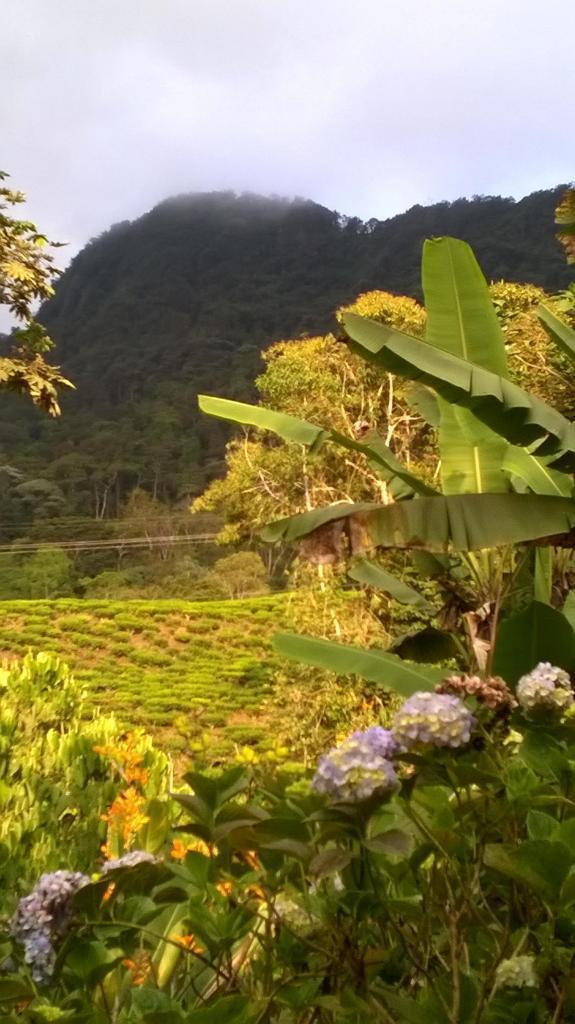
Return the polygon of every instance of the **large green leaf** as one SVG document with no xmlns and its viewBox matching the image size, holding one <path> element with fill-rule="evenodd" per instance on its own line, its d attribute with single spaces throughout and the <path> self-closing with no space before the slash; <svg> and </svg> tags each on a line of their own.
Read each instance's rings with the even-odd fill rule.
<svg viewBox="0 0 575 1024">
<path fill-rule="evenodd" d="M 352 674 L 381 685 L 389 690 L 393 690 L 403 696 L 408 696 L 417 691 L 431 689 L 445 676 L 445 670 L 430 665 L 412 664 L 384 651 L 357 648 L 326 640 L 292 634 L 278 634 L 274 637 L 273 645 L 277 652 L 283 656 L 339 674 L 345 675 Z"/>
<path fill-rule="evenodd" d="M 504 493 L 510 490 L 510 483 L 502 468 L 509 443 L 475 417 L 471 410 L 459 408 L 439 397 L 440 421 L 438 437 L 441 461 L 440 468 L 443 494 L 490 493 Z"/>
<path fill-rule="evenodd" d="M 379 437 L 371 435 L 368 442 L 359 442 L 336 431 L 325 429 L 307 421 L 262 407 L 206 395 L 198 395 L 198 405 L 203 412 L 232 422 L 253 426 L 275 433 L 286 441 L 302 444 L 318 450 L 326 440 L 342 447 L 365 455 L 373 469 L 385 480 L 395 482 L 394 493 L 395 498 L 411 497 L 415 494 L 434 494 L 434 490 L 405 468 Z"/>
<path fill-rule="evenodd" d="M 568 497 L 573 495 L 573 481 L 569 475 L 556 469 L 549 467 L 549 458 L 540 458 L 525 449 L 512 445 L 507 445 L 503 460 L 503 470 L 511 476 L 520 478 L 535 494 L 564 496 Z"/>
<path fill-rule="evenodd" d="M 485 849 L 484 859 L 487 866 L 501 873 L 515 881 L 526 885 L 546 900 L 554 901 L 558 899 L 562 884 L 569 870 L 572 860 L 568 849 L 563 843 L 540 840 L 527 840 L 517 847 L 506 844 L 488 844 Z"/>
<path fill-rule="evenodd" d="M 542 304 L 538 307 L 538 317 L 559 348 L 568 356 L 575 361 L 575 331 L 558 318 L 546 305 Z"/>
<path fill-rule="evenodd" d="M 421 384 L 412 384 L 406 392 L 405 398 L 408 404 L 413 411 L 417 413 L 431 426 L 438 427 L 440 422 L 440 413 L 437 395 L 429 388 Z"/>
<path fill-rule="evenodd" d="M 529 672 L 541 661 L 548 661 L 570 672 L 575 671 L 575 634 L 567 618 L 560 612 L 544 603 L 533 601 L 526 610 L 502 622 L 498 629 L 493 662 L 493 672 L 503 677 L 509 684 L 514 685 L 521 676 Z"/>
<path fill-rule="evenodd" d="M 371 548 L 421 548 L 434 551 L 468 551 L 556 536 L 568 532 L 575 527 L 575 500 L 545 495 L 495 494 L 469 494 L 420 498 L 389 505 L 340 503 L 276 521 L 262 529 L 261 534 L 264 540 L 291 542 L 299 540 L 321 527 L 327 528 L 341 520 L 347 531 L 352 551 L 358 554 Z"/>
<path fill-rule="evenodd" d="M 423 249 L 422 274 L 424 295 L 427 314 L 426 341 L 436 348 L 472 362 L 504 377 L 508 376 L 504 339 L 482 272 L 469 245 L 461 240 L 447 237 L 425 241 Z M 447 494 L 478 492 L 504 493 L 510 489 L 509 481 L 500 468 L 508 443 L 475 417 L 471 410 L 453 407 L 443 399 L 439 399 L 440 422 L 439 431 L 442 490 Z"/>
<path fill-rule="evenodd" d="M 484 277 L 470 246 L 464 241 L 449 237 L 426 240 L 423 247 L 422 280 L 427 315 L 426 328 L 426 341 L 435 347 L 483 367 L 502 377 L 508 376 L 504 338 Z"/>
<path fill-rule="evenodd" d="M 363 584 L 382 591 L 402 604 L 411 605 L 420 609 L 429 611 L 431 607 L 426 598 L 415 589 L 385 570 L 379 565 L 364 558 L 360 558 L 352 564 L 348 571 L 348 575 L 353 579 Z"/>
<path fill-rule="evenodd" d="M 527 447 L 539 441 L 537 455 L 551 455 L 550 463 L 555 467 L 575 471 L 575 426 L 554 409 L 500 375 L 380 323 L 348 313 L 342 317 L 342 323 L 351 341 L 351 349 L 388 371 L 431 387 L 448 402 L 470 409 L 478 419 L 511 443 Z"/>
</svg>

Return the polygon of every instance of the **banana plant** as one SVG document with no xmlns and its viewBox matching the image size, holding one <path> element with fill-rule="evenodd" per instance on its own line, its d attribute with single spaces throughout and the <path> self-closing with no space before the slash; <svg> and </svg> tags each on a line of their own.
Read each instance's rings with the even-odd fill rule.
<svg viewBox="0 0 575 1024">
<path fill-rule="evenodd" d="M 455 238 L 427 240 L 423 250 L 423 287 L 427 312 L 426 340 L 414 338 L 385 325 L 349 313 L 341 316 L 350 349 L 384 369 L 413 381 L 417 387 L 416 407 L 432 409 L 439 445 L 441 494 L 423 486 L 376 438 L 360 443 L 334 432 L 264 409 L 202 396 L 199 406 L 209 413 L 276 432 L 285 439 L 316 447 L 327 442 L 361 451 L 393 486 L 395 502 L 389 505 L 339 503 L 283 519 L 266 527 L 262 534 L 269 542 L 306 540 L 307 554 L 328 537 L 333 548 L 345 534 L 350 552 L 364 560 L 372 549 L 404 548 L 460 555 L 469 579 L 475 582 L 481 607 L 487 608 L 482 637 L 477 629 L 478 609 L 470 609 L 474 617 L 468 633 L 478 667 L 490 666 L 497 624 L 505 594 L 529 558 L 534 569 L 533 592 L 543 606 L 550 598 L 550 556 L 545 547 L 517 554 L 517 545 L 567 535 L 575 528 L 575 501 L 570 473 L 575 469 L 575 427 L 558 412 L 510 381 L 504 339 L 483 275 L 469 246 Z M 359 655 L 355 659 L 338 644 L 279 636 L 275 645 L 281 652 L 333 670 L 350 671 L 350 663 L 362 674 Z M 562 322 L 552 323 L 552 311 L 542 311 L 542 322 L 560 336 L 563 350 L 575 354 L 575 343 Z M 378 652 L 386 662 L 388 685 L 406 691 L 393 654 Z M 398 598 L 398 583 L 380 579 L 386 592 Z M 362 577 L 374 579 L 378 570 L 366 562 Z M 435 674 L 431 666 L 419 666 L 433 686 Z M 382 663 L 377 664 L 377 681 L 381 681 Z"/>
</svg>

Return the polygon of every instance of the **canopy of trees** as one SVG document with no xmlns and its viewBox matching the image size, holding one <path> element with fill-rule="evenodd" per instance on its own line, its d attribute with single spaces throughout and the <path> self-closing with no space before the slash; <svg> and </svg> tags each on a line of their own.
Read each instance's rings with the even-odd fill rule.
<svg viewBox="0 0 575 1024">
<path fill-rule="evenodd" d="M 420 298 L 419 271 L 421 241 L 426 235 L 451 234 L 471 242 L 488 277 L 536 283 L 552 291 L 565 286 L 572 276 L 554 234 L 553 213 L 563 189 L 536 193 L 518 202 L 497 197 L 481 197 L 413 209 L 388 221 L 350 219 L 310 202 L 223 193 L 183 196 L 166 201 L 137 221 L 118 224 L 86 246 L 58 281 L 54 295 L 43 306 L 38 317 L 57 344 L 58 360 L 78 390 L 63 395 L 65 416 L 53 423 L 6 396 L 0 415 L 0 459 L 20 473 L 19 484 L 9 483 L 10 494 L 27 481 L 49 481 L 52 507 L 56 501 L 63 516 L 117 517 L 131 491 L 139 487 L 164 503 L 185 505 L 222 471 L 228 425 L 198 414 L 196 396 L 199 391 L 248 400 L 254 398 L 253 380 L 261 368 L 260 351 L 278 338 L 322 335 L 335 327 L 334 310 L 360 293 L 377 287 Z M 15 506 L 5 507 L 5 522 L 30 521 L 31 505 L 18 490 Z"/>
</svg>

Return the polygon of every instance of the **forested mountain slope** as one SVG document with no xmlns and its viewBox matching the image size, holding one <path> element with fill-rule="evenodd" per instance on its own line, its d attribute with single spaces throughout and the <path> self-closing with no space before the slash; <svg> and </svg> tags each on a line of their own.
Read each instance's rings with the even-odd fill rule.
<svg viewBox="0 0 575 1024">
<path fill-rule="evenodd" d="M 561 192 L 561 188 L 531 195 L 518 202 L 493 196 L 418 207 L 385 221 L 349 219 L 311 202 L 224 193 L 197 194 L 169 199 L 136 221 L 120 223 L 87 245 L 60 279 L 54 298 L 43 307 L 40 317 L 57 343 L 56 360 L 77 386 L 76 393 L 63 396 L 63 417 L 52 423 L 20 401 L 4 399 L 0 417 L 0 461 L 14 467 L 26 482 L 40 477 L 54 487 L 48 504 L 53 514 L 115 515 L 134 486 L 143 487 L 165 502 L 186 501 L 220 468 L 226 434 L 223 424 L 198 415 L 195 397 L 199 390 L 248 399 L 259 367 L 259 351 L 273 340 L 330 330 L 334 308 L 361 292 L 375 287 L 418 296 L 421 242 L 427 236 L 449 234 L 470 241 L 488 277 L 533 282 L 552 290 L 562 288 L 572 277 L 554 237 L 553 212 Z M 25 517 L 35 514 L 33 494 L 24 510 Z M 14 505 L 9 503 L 4 518 L 14 520 Z M 38 510 L 46 507 L 47 493 L 42 494 Z"/>
</svg>

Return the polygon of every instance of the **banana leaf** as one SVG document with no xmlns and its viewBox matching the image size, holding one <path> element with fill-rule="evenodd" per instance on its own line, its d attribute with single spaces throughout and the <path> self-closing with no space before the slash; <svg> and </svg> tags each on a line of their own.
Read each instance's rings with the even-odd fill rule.
<svg viewBox="0 0 575 1024">
<path fill-rule="evenodd" d="M 435 551 L 467 551 L 556 537 L 570 532 L 575 526 L 575 500 L 557 495 L 511 494 L 472 494 L 426 497 L 384 506 L 369 503 L 357 504 L 343 502 L 282 519 L 268 525 L 261 531 L 262 538 L 269 542 L 295 542 L 323 528 L 330 529 L 338 522 L 346 530 L 351 551 L 359 555 L 373 548 L 411 548 Z"/>
<path fill-rule="evenodd" d="M 206 413 L 233 422 L 252 426 L 275 433 L 284 440 L 308 446 L 316 452 L 326 440 L 349 450 L 365 455 L 371 466 L 383 479 L 396 483 L 393 492 L 396 499 L 411 497 L 415 494 L 431 495 L 435 490 L 406 469 L 379 437 L 371 436 L 369 442 L 362 443 L 333 430 L 327 430 L 307 421 L 262 407 L 206 395 L 198 395 L 199 408 Z"/>
<path fill-rule="evenodd" d="M 540 321 L 562 352 L 575 361 L 575 331 L 558 318 L 550 309 L 541 303 L 538 308 L 538 316 Z"/>
<path fill-rule="evenodd" d="M 567 474 L 549 467 L 547 459 L 539 458 L 523 448 L 509 445 L 505 452 L 502 465 L 503 470 L 512 477 L 518 477 L 536 494 L 544 495 L 573 496 L 574 486 L 571 477 Z"/>
<path fill-rule="evenodd" d="M 427 599 L 415 589 L 385 570 L 379 565 L 361 557 L 351 565 L 347 572 L 350 578 L 360 583 L 384 592 L 400 603 L 416 607 L 423 611 L 431 611 L 431 606 Z"/>
<path fill-rule="evenodd" d="M 425 241 L 423 249 L 422 269 L 423 287 L 427 313 L 426 342 L 436 348 L 474 363 L 504 377 L 508 376 L 504 339 L 489 293 L 487 284 L 470 246 L 461 240 L 447 237 Z M 471 410 L 452 406 L 440 397 L 438 403 L 440 418 L 438 439 L 440 451 L 442 489 L 444 494 L 483 493 L 503 493 L 510 490 L 509 478 L 503 473 L 501 466 L 508 442 L 476 418 Z"/>
<path fill-rule="evenodd" d="M 406 697 L 419 690 L 431 690 L 445 676 L 445 670 L 432 665 L 409 663 L 394 655 L 378 650 L 358 648 L 331 641 L 293 634 L 277 634 L 273 640 L 273 646 L 280 655 L 342 675 L 352 674 L 381 685 Z"/>
<path fill-rule="evenodd" d="M 575 426 L 554 409 L 500 375 L 475 364 L 387 326 L 352 314 L 344 314 L 342 321 L 353 350 L 388 371 L 433 388 L 446 401 L 471 410 L 478 419 L 511 443 L 527 448 L 538 441 L 537 456 L 551 456 L 549 464 L 566 471 L 575 471 Z"/>
</svg>

